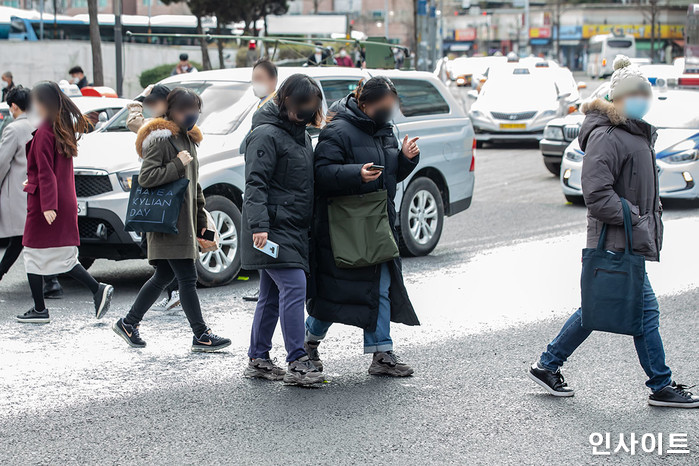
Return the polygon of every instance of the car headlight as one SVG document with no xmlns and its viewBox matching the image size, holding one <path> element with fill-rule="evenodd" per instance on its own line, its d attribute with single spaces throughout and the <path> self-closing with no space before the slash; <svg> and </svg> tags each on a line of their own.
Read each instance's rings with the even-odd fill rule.
<svg viewBox="0 0 699 466">
<path fill-rule="evenodd" d="M 128 170 L 117 173 L 117 177 L 123 190 L 127 192 L 131 191 L 133 176 L 138 175 L 141 169 L 135 169 L 133 170 Z"/>
<path fill-rule="evenodd" d="M 668 163 L 684 163 L 699 160 L 699 149 L 690 149 L 670 155 L 662 159 L 664 161 Z"/>
<path fill-rule="evenodd" d="M 543 135 L 544 139 L 555 140 L 563 140 L 564 138 L 563 133 L 563 129 L 560 127 L 547 125 L 544 130 Z"/>
<path fill-rule="evenodd" d="M 574 162 L 578 162 L 582 160 L 584 155 L 585 154 L 578 150 L 573 150 L 569 151 L 566 151 L 565 156 L 566 159 Z"/>
<path fill-rule="evenodd" d="M 471 110 L 470 115 L 474 118 L 481 118 L 483 117 L 483 113 L 481 111 L 477 110 L 473 109 L 475 110 Z"/>
</svg>

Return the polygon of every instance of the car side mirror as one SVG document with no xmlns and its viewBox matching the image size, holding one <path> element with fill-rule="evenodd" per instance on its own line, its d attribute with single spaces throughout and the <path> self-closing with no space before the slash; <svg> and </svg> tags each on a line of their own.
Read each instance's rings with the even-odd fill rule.
<svg viewBox="0 0 699 466">
<path fill-rule="evenodd" d="M 558 97 L 558 99 L 562 101 L 563 100 L 568 99 L 571 95 L 571 93 L 566 93 L 564 94 L 560 94 Z"/>
<path fill-rule="evenodd" d="M 578 81 L 580 82 L 577 82 L 577 86 L 578 90 L 585 89 L 587 88 L 587 86 L 586 82 L 582 81 Z"/>
<path fill-rule="evenodd" d="M 478 98 L 479 94 L 477 90 L 469 90 L 467 93 L 467 97 L 474 100 Z"/>
</svg>

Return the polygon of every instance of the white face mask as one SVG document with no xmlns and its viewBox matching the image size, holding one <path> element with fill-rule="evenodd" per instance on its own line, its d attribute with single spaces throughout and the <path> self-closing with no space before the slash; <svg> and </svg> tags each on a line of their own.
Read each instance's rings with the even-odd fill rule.
<svg viewBox="0 0 699 466">
<path fill-rule="evenodd" d="M 9 86 L 8 82 L 4 80 L 0 80 L 0 88 L 4 89 L 8 87 Z"/>
<path fill-rule="evenodd" d="M 262 98 L 268 96 L 269 94 L 267 86 L 263 83 L 254 83 L 252 84 L 253 90 L 254 95 L 258 98 Z"/>
<path fill-rule="evenodd" d="M 29 110 L 27 113 L 27 119 L 30 124 L 35 128 L 38 128 L 43 123 L 43 119 L 37 112 L 33 110 Z"/>
<path fill-rule="evenodd" d="M 341 56 L 339 57 L 343 57 L 347 56 L 347 52 L 343 50 L 341 51 L 340 51 L 339 55 Z"/>
<path fill-rule="evenodd" d="M 76 76 L 77 77 L 72 77 L 70 81 L 73 84 L 78 84 L 80 80 L 80 78 Z"/>
</svg>

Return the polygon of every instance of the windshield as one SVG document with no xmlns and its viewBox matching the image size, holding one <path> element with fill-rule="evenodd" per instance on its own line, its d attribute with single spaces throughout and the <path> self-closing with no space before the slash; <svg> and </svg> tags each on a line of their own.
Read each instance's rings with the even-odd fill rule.
<svg viewBox="0 0 699 466">
<path fill-rule="evenodd" d="M 240 123 L 254 106 L 250 99 L 242 98 L 251 87 L 250 83 L 234 82 L 186 82 L 171 85 L 174 87 L 183 87 L 192 89 L 202 97 L 202 112 L 197 124 L 204 134 L 227 134 L 236 129 Z M 105 128 L 105 131 L 112 132 L 127 131 L 126 122 L 129 112 L 125 109 L 114 117 Z"/>
<path fill-rule="evenodd" d="M 699 129 L 699 115 L 695 112 L 688 112 L 687 109 L 694 109 L 699 108 L 699 92 L 695 91 L 681 91 L 664 94 L 660 93 L 655 95 L 650 109 L 648 113 L 644 118 L 647 122 L 659 128 L 668 128 Z"/>
<path fill-rule="evenodd" d="M 550 80 L 539 77 L 534 78 L 530 78 L 531 75 L 518 75 L 509 79 L 501 78 L 489 79 L 485 84 L 481 92 L 481 97 L 485 97 L 502 101 L 512 100 L 514 101 L 521 100 L 527 97 L 547 103 L 558 98 L 555 84 Z"/>
</svg>

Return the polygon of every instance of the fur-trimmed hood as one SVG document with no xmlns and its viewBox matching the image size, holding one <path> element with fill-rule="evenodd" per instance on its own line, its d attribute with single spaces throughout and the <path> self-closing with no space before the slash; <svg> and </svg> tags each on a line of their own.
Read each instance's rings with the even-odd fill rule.
<svg viewBox="0 0 699 466">
<path fill-rule="evenodd" d="M 654 143 L 657 136 L 657 131 L 653 126 L 643 120 L 629 119 L 624 115 L 610 102 L 603 99 L 598 98 L 591 101 L 585 102 L 580 109 L 585 116 L 578 138 L 582 151 L 586 150 L 587 143 L 590 136 L 594 130 L 600 127 L 617 127 L 629 133 L 642 136 L 648 140 L 651 147 Z"/>
<path fill-rule="evenodd" d="M 173 121 L 162 118 L 154 118 L 143 125 L 138 132 L 135 146 L 138 154 L 142 159 L 142 154 L 145 149 L 155 142 L 169 138 L 181 132 L 180 127 Z M 188 135 L 195 144 L 199 144 L 203 139 L 203 134 L 196 125 L 192 130 L 188 131 Z"/>
</svg>

